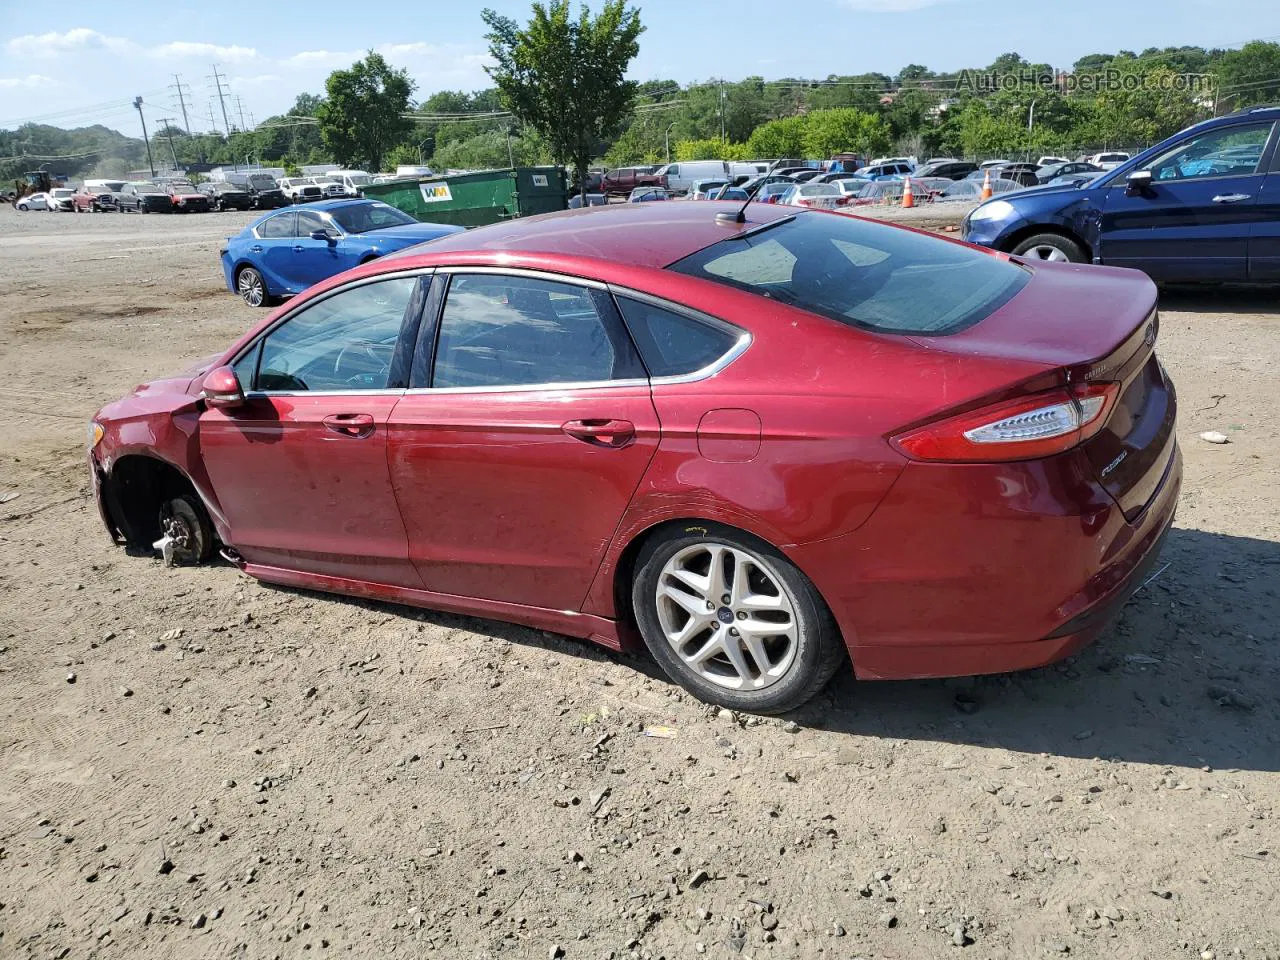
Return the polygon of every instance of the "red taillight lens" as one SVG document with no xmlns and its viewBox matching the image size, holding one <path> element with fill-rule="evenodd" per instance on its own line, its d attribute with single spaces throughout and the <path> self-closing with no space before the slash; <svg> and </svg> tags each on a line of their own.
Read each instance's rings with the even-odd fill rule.
<svg viewBox="0 0 1280 960">
<path fill-rule="evenodd" d="M 1118 383 L 1095 383 L 1072 388 L 1065 388 L 1003 402 L 931 423 L 891 438 L 891 442 L 899 451 L 915 460 L 963 462 L 992 462 L 1025 460 L 1049 456 L 1069 450 L 1097 433 L 1105 423 L 1119 392 Z"/>
</svg>

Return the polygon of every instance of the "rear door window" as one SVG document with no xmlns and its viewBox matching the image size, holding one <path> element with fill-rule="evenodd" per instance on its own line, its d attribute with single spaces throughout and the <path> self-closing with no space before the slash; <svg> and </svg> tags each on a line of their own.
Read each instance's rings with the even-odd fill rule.
<svg viewBox="0 0 1280 960">
<path fill-rule="evenodd" d="M 440 322 L 431 387 L 440 388 L 510 387 L 549 384 L 588 384 L 644 377 L 644 372 L 606 297 L 581 286 L 515 275 L 457 274 L 451 278 Z"/>
<path fill-rule="evenodd" d="M 292 210 L 269 218 L 260 223 L 255 231 L 258 237 L 264 239 L 279 239 L 293 236 L 293 227 L 296 214 Z"/>
<path fill-rule="evenodd" d="M 847 324 L 881 332 L 934 335 L 954 332 L 981 320 L 1013 297 L 1030 280 L 1028 270 L 1004 259 L 957 244 L 879 223 L 814 211 L 785 218 L 737 237 L 727 238 L 670 265 L 668 269 L 738 288 Z"/>
</svg>

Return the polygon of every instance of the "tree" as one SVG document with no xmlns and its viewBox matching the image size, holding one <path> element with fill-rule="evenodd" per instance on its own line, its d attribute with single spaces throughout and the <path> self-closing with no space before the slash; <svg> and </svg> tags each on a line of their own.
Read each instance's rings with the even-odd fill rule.
<svg viewBox="0 0 1280 960">
<path fill-rule="evenodd" d="M 1225 105 L 1233 109 L 1276 100 L 1280 92 L 1280 44 L 1258 41 L 1246 44 L 1238 50 L 1228 51 L 1222 56 L 1217 68 L 1218 98 L 1220 106 Z"/>
<path fill-rule="evenodd" d="M 333 71 L 326 82 L 327 99 L 316 107 L 321 136 L 337 162 L 344 166 L 355 166 L 375 171 L 381 169 L 383 158 L 393 146 L 407 138 L 413 123 L 403 116 L 408 110 L 414 86 L 406 71 L 392 69 L 380 54 L 370 51 L 366 58 L 355 63 L 350 69 Z"/>
<path fill-rule="evenodd" d="M 755 158 L 798 158 L 804 155 L 806 125 L 804 117 L 797 116 L 784 118 L 767 122 L 756 128 L 748 140 L 749 153 Z"/>
<path fill-rule="evenodd" d="M 891 140 L 888 126 L 879 116 L 850 108 L 813 111 L 805 119 L 804 144 L 807 157 L 829 158 L 840 152 L 855 152 L 863 154 L 876 154 L 889 149 Z"/>
<path fill-rule="evenodd" d="M 593 18 L 585 3 L 576 22 L 570 18 L 569 0 L 552 0 L 533 3 L 531 22 L 522 30 L 515 21 L 486 8 L 481 15 L 490 32 L 486 35 L 496 66 L 486 68 L 509 111 L 545 138 L 555 162 L 573 165 L 579 183 L 585 184 L 587 170 L 597 143 L 619 135 L 631 111 L 638 84 L 625 79 L 625 71 L 638 52 L 637 38 L 643 30 L 638 10 L 625 6 L 625 0 L 606 0 L 600 14 Z"/>
</svg>

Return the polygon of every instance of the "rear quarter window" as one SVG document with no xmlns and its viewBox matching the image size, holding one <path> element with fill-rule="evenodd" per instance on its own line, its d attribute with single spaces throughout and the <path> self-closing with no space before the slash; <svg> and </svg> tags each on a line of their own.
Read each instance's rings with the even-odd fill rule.
<svg viewBox="0 0 1280 960">
<path fill-rule="evenodd" d="M 887 333 L 936 335 L 954 332 L 976 323 L 1010 300 L 1030 280 L 1028 270 L 1001 258 L 899 228 L 836 214 L 814 212 L 801 214 L 719 242 L 668 266 L 671 270 L 734 287 L 856 327 Z"/>
</svg>

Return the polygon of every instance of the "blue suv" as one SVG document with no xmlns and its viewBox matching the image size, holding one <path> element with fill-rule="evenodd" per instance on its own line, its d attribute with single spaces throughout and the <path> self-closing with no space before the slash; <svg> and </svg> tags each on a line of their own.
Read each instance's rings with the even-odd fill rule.
<svg viewBox="0 0 1280 960">
<path fill-rule="evenodd" d="M 1193 125 L 1108 172 L 1082 184 L 1038 187 L 1007 194 L 981 204 L 964 219 L 961 236 L 966 241 L 1032 259 L 1096 263 L 1140 269 L 1157 281 L 1280 281 L 1280 105 L 1248 109 Z"/>
</svg>

